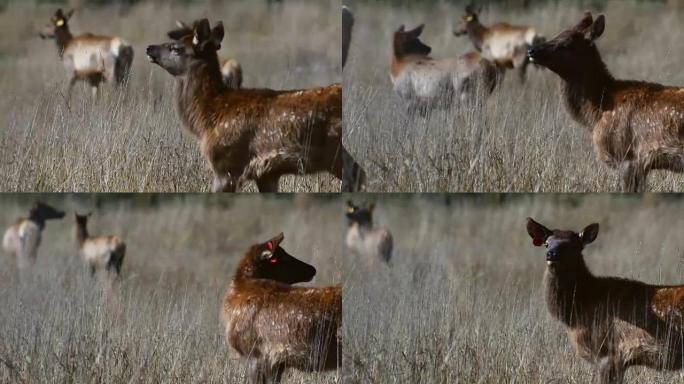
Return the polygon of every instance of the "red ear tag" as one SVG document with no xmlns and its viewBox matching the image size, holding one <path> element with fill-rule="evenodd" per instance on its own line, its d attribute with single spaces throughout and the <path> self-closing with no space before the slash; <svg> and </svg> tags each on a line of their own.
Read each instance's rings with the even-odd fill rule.
<svg viewBox="0 0 684 384">
<path fill-rule="evenodd" d="M 274 257 L 273 257 L 269 259 L 269 262 L 273 264 L 276 264 L 278 261 L 278 259 Z"/>
<path fill-rule="evenodd" d="M 266 245 L 268 249 L 272 251 L 273 249 L 273 245 L 271 241 L 268 241 Z"/>
<path fill-rule="evenodd" d="M 540 246 L 544 243 L 542 239 L 538 237 L 534 237 L 536 238 L 533 238 L 533 245 L 536 246 Z"/>
</svg>

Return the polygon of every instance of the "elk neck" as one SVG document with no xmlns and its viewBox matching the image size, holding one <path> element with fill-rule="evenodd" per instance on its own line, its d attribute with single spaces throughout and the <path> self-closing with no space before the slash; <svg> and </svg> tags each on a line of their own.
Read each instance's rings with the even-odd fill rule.
<svg viewBox="0 0 684 384">
<path fill-rule="evenodd" d="M 592 65 L 586 66 L 580 70 L 569 73 L 560 74 L 561 80 L 561 89 L 566 107 L 571 116 L 578 122 L 587 127 L 592 128 L 599 120 L 603 112 L 613 108 L 612 92 L 615 84 L 615 80 L 596 51 L 595 56 L 588 61 Z"/>
<path fill-rule="evenodd" d="M 57 46 L 58 52 L 59 57 L 62 58 L 64 51 L 69 43 L 73 40 L 73 36 L 68 28 L 56 28 L 55 33 L 55 41 Z"/>
<path fill-rule="evenodd" d="M 576 322 L 577 310 L 577 302 L 583 296 L 583 290 L 590 289 L 595 284 L 591 284 L 595 278 L 586 265 L 582 257 L 574 268 L 570 270 L 551 272 L 548 267 L 545 272 L 544 279 L 546 294 L 546 302 L 548 311 L 556 318 L 567 325 L 571 325 Z"/>
<path fill-rule="evenodd" d="M 224 86 L 217 56 L 213 53 L 213 57 L 207 60 L 198 61 L 191 64 L 186 74 L 179 77 L 176 87 L 176 97 L 177 107 L 182 121 L 191 132 L 199 138 L 202 134 L 213 127 L 212 123 L 217 121 L 217 116 L 220 111 L 215 111 L 211 102 L 218 95 L 227 89 Z"/>
<path fill-rule="evenodd" d="M 46 219 L 40 215 L 37 211 L 31 210 L 29 214 L 28 220 L 32 221 L 33 222 L 38 226 L 41 231 L 44 229 Z"/>
<path fill-rule="evenodd" d="M 86 225 L 83 225 L 77 222 L 76 227 L 76 236 L 78 243 L 82 246 L 84 242 L 88 239 L 89 235 Z"/>
<path fill-rule="evenodd" d="M 477 51 L 482 51 L 482 43 L 487 32 L 488 28 L 481 24 L 479 20 L 474 20 L 466 24 L 466 31 L 469 38 L 475 47 Z"/>
</svg>

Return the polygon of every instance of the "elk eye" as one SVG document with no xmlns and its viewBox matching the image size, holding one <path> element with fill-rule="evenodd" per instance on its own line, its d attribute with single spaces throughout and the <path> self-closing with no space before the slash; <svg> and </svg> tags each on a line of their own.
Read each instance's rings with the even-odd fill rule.
<svg viewBox="0 0 684 384">
<path fill-rule="evenodd" d="M 177 54 L 183 53 L 182 52 L 182 48 L 176 46 L 172 46 L 171 49 L 172 53 Z"/>
</svg>

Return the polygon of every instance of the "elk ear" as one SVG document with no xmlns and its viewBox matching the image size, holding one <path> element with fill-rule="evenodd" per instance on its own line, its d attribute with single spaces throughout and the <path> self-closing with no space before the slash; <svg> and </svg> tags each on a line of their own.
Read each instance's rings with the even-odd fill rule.
<svg viewBox="0 0 684 384">
<path fill-rule="evenodd" d="M 579 236 L 585 245 L 592 243 L 596 238 L 598 234 L 599 229 L 599 225 L 598 223 L 594 223 L 589 225 L 579 234 Z"/>
<path fill-rule="evenodd" d="M 211 32 L 209 23 L 207 18 L 205 18 L 195 22 L 193 30 L 194 34 L 193 39 L 193 45 L 198 45 L 202 42 L 207 41 L 210 37 Z"/>
<path fill-rule="evenodd" d="M 592 41 L 597 39 L 603 34 L 605 27 L 605 19 L 604 15 L 600 15 L 594 22 L 591 28 L 590 37 Z"/>
<path fill-rule="evenodd" d="M 401 33 L 405 32 L 405 25 L 402 24 L 397 30 L 396 32 L 403 32 Z"/>
<path fill-rule="evenodd" d="M 547 239 L 551 235 L 551 231 L 543 225 L 528 217 L 527 220 L 527 231 L 529 235 L 533 240 L 533 244 L 536 246 L 541 246 Z"/>
<path fill-rule="evenodd" d="M 177 20 L 176 22 L 176 26 L 180 29 L 191 29 L 187 24 L 180 20 Z"/>
<path fill-rule="evenodd" d="M 217 51 L 221 48 L 221 43 L 224 37 L 224 28 L 223 24 L 220 20 L 214 27 L 211 31 L 211 40 L 215 46 Z"/>
<path fill-rule="evenodd" d="M 592 25 L 593 23 L 593 17 L 591 13 L 587 11 L 582 19 L 573 29 L 579 32 L 585 33 Z"/>
<path fill-rule="evenodd" d="M 66 20 L 72 19 L 70 18 L 72 17 L 74 13 L 74 9 L 69 10 L 66 14 L 65 17 Z"/>
<path fill-rule="evenodd" d="M 424 28 L 425 24 L 422 24 L 420 25 L 411 31 L 409 32 L 415 37 L 417 37 L 421 35 Z"/>
<path fill-rule="evenodd" d="M 284 239 L 284 234 L 281 232 L 276 236 L 265 243 L 265 247 L 270 251 L 274 251 Z"/>
</svg>

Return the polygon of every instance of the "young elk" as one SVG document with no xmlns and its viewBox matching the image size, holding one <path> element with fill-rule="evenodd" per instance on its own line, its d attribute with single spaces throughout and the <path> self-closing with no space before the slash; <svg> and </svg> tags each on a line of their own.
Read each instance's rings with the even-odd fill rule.
<svg viewBox="0 0 684 384">
<path fill-rule="evenodd" d="M 482 53 L 483 57 L 509 68 L 517 68 L 520 80 L 524 82 L 528 63 L 527 52 L 528 48 L 534 44 L 542 41 L 545 39 L 538 35 L 533 27 L 525 26 L 514 26 L 507 23 L 498 23 L 488 27 L 484 26 L 479 20 L 480 7 L 477 11 L 473 5 L 468 5 L 462 18 L 463 22 L 462 26 L 453 32 L 456 37 L 467 34 L 477 51 Z"/>
<path fill-rule="evenodd" d="M 44 229 L 46 220 L 56 219 L 60 219 L 64 217 L 65 213 L 41 202 L 36 202 L 30 210 L 28 218 L 20 218 L 11 226 L 5 232 L 3 238 L 3 247 L 6 253 L 16 258 L 18 267 L 22 269 L 34 264 L 37 257 L 37 251 L 41 241 L 42 230 Z"/>
<path fill-rule="evenodd" d="M 684 286 L 658 286 L 616 277 L 600 277 L 593 275 L 586 265 L 582 253 L 584 247 L 597 239 L 599 224 L 591 224 L 579 233 L 568 230 L 550 230 L 528 217 L 527 232 L 532 237 L 534 246 L 545 246 L 547 266 L 544 277 L 547 309 L 553 317 L 564 325 L 571 341 L 580 357 L 596 365 L 600 383 L 622 384 L 626 369 L 631 366 L 643 366 L 659 370 L 678 370 L 682 368 L 684 340 L 682 336 L 684 309 Z"/>
<path fill-rule="evenodd" d="M 100 83 L 105 82 L 116 85 L 124 83 L 128 78 L 134 54 L 131 46 L 119 37 L 99 36 L 87 33 L 74 37 L 69 30 L 68 22 L 74 11 L 72 10 L 64 14 L 62 10 L 58 9 L 48 25 L 40 33 L 40 38 L 55 38 L 59 56 L 71 78 L 69 88 L 69 93 L 77 80 L 88 81 L 95 96 Z"/>
<path fill-rule="evenodd" d="M 314 267 L 291 256 L 280 245 L 285 237 L 281 234 L 264 243 L 253 245 L 242 259 L 224 297 L 221 315 L 225 330 L 226 342 L 243 357 L 249 359 L 249 379 L 251 383 L 279 383 L 287 367 L 309 372 L 313 371 L 336 370 L 341 364 L 341 343 L 342 299 L 340 286 L 308 288 L 291 286 L 296 283 L 310 281 L 317 271 Z"/>
<path fill-rule="evenodd" d="M 391 234 L 386 228 L 374 228 L 373 223 L 372 216 L 375 205 L 371 203 L 365 206 L 357 206 L 348 200 L 346 216 L 349 224 L 346 237 L 346 245 L 348 249 L 358 255 L 367 257 L 389 263 L 392 255 L 393 245 L 393 239 Z"/>
<path fill-rule="evenodd" d="M 343 189 L 348 191 L 363 178 L 363 173 L 342 145 L 342 104 L 340 84 L 315 89 L 279 91 L 267 89 L 230 89 L 223 84 L 216 51 L 220 48 L 225 29 L 220 21 L 212 30 L 207 19 L 194 22 L 192 29 L 183 28 L 169 32 L 172 42 L 148 46 L 147 53 L 152 62 L 162 67 L 177 79 L 176 105 L 183 125 L 199 139 L 200 147 L 214 174 L 213 190 L 233 192 L 248 180 L 255 180 L 260 191 L 277 191 L 279 178 L 285 174 L 313 173 L 327 171 L 342 180 Z M 347 160 L 352 166 L 342 167 Z"/>
<path fill-rule="evenodd" d="M 452 105 L 454 97 L 464 100 L 475 96 L 478 91 L 487 95 L 493 92 L 498 80 L 500 72 L 495 64 L 482 58 L 478 52 L 470 52 L 456 58 L 436 60 L 429 56 L 431 48 L 420 41 L 419 37 L 423 30 L 424 24 L 412 30 L 406 31 L 403 25 L 393 34 L 393 52 L 390 70 L 390 75 L 394 90 L 400 97 L 408 102 L 410 113 L 417 111 L 424 115 L 430 109 L 436 107 L 447 108 Z"/>
<path fill-rule="evenodd" d="M 585 16 L 576 26 L 561 33 L 551 41 L 531 47 L 528 54 L 532 61 L 549 69 L 561 77 L 561 92 L 568 112 L 579 123 L 589 128 L 592 132 L 594 147 L 599 159 L 615 169 L 622 168 L 623 188 L 627 191 L 638 191 L 645 187 L 649 170 L 664 169 L 676 172 L 684 172 L 684 88 L 670 87 L 658 84 L 615 79 L 605 66 L 594 42 L 603 34 L 606 20 L 602 14 L 594 21 L 591 14 L 587 12 Z"/>
<path fill-rule="evenodd" d="M 120 276 L 121 272 L 121 268 L 126 250 L 126 246 L 123 240 L 117 236 L 90 236 L 87 229 L 87 222 L 91 214 L 81 215 L 75 213 L 75 232 L 78 245 L 79 254 L 85 264 L 90 268 L 90 272 L 94 275 L 96 271 L 104 269 L 109 274 L 114 274 L 114 278 Z"/>
</svg>

